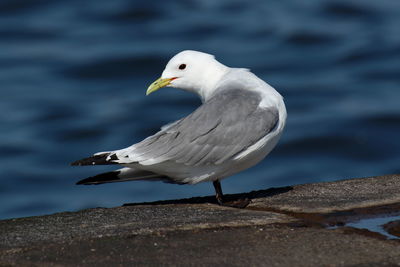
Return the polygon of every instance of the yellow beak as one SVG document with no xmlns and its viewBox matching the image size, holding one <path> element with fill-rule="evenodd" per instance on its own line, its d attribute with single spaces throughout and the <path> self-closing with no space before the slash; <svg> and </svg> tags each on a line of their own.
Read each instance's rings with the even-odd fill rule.
<svg viewBox="0 0 400 267">
<path fill-rule="evenodd" d="M 151 93 L 156 91 L 163 87 L 164 87 L 170 84 L 172 80 L 176 79 L 175 77 L 173 78 L 160 78 L 158 79 L 149 86 L 146 92 L 146 95 L 152 94 Z"/>
</svg>

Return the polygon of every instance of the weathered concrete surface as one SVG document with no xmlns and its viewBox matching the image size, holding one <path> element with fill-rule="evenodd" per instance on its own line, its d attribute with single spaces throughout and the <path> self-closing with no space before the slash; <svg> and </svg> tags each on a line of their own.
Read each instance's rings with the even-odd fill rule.
<svg viewBox="0 0 400 267">
<path fill-rule="evenodd" d="M 0 259 L 3 263 L 19 265 L 52 265 L 81 266 L 85 265 L 98 266 L 114 266 L 118 265 L 133 266 L 141 265 L 152 266 L 163 266 L 168 265 L 179 266 L 327 266 L 394 266 L 400 262 L 400 247 L 398 243 L 393 241 L 385 241 L 367 237 L 353 233 L 346 233 L 342 230 L 331 230 L 308 228 L 292 228 L 288 226 L 268 225 L 264 227 L 218 228 L 214 229 L 192 230 L 133 235 L 129 234 L 98 238 L 94 238 L 15 249 L 3 252 Z"/>
<path fill-rule="evenodd" d="M 397 221 L 392 221 L 383 225 L 383 227 L 389 234 L 400 237 L 400 220 L 395 220 Z"/>
<path fill-rule="evenodd" d="M 250 265 L 255 266 L 400 266 L 400 240 L 388 240 L 380 234 L 348 227 L 340 227 L 336 229 L 326 229 L 323 219 L 328 215 L 333 218 L 347 214 L 349 220 L 354 216 L 368 216 L 370 211 L 376 212 L 399 212 L 400 194 L 400 176 L 392 175 L 372 178 L 347 180 L 338 182 L 303 185 L 276 189 L 263 190 L 229 197 L 251 197 L 253 202 L 246 210 L 221 207 L 207 202 L 214 200 L 209 197 L 139 204 L 108 209 L 99 208 L 70 213 L 60 213 L 52 215 L 0 221 L 0 265 L 28 266 L 91 266 L 138 265 L 207 266 L 211 265 L 234 266 Z"/>
<path fill-rule="evenodd" d="M 79 240 L 97 237 L 127 235 L 149 234 L 162 231 L 204 229 L 209 228 L 260 225 L 273 223 L 294 221 L 293 218 L 280 214 L 222 207 L 212 204 L 176 205 L 167 205 L 120 207 L 108 209 L 102 208 L 90 209 L 77 212 L 58 213 L 53 215 L 33 217 L 0 221 L 0 248 L 6 248 L 33 245 L 39 243 Z"/>
<path fill-rule="evenodd" d="M 354 179 L 325 183 L 318 183 L 293 186 L 293 190 L 282 193 L 269 198 L 255 198 L 250 206 L 253 207 L 273 209 L 292 212 L 317 213 L 325 213 L 349 210 L 357 208 L 361 208 L 400 203 L 400 175 L 387 175 L 375 177 Z"/>
</svg>

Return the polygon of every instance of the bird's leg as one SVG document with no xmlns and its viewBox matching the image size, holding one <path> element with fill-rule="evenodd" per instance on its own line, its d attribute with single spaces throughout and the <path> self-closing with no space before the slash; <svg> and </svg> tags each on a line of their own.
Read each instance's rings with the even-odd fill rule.
<svg viewBox="0 0 400 267">
<path fill-rule="evenodd" d="M 250 202 L 250 200 L 246 198 L 247 199 L 241 199 L 234 201 L 228 202 L 224 202 L 223 200 L 223 196 L 221 184 L 219 180 L 215 180 L 217 181 L 213 181 L 213 185 L 215 189 L 216 195 L 216 199 L 219 205 L 224 206 L 232 207 L 237 208 L 245 208 Z"/>
<path fill-rule="evenodd" d="M 215 180 L 217 181 L 213 181 L 213 185 L 215 189 L 216 197 L 216 199 L 219 205 L 223 205 L 223 196 L 221 184 L 219 181 L 220 180 Z"/>
</svg>

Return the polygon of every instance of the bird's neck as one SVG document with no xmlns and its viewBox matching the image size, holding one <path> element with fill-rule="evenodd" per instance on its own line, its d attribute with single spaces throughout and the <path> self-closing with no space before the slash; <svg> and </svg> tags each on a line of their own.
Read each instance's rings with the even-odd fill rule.
<svg viewBox="0 0 400 267">
<path fill-rule="evenodd" d="M 218 83 L 229 70 L 230 68 L 218 62 L 214 62 L 217 63 L 211 67 L 213 68 L 206 68 L 202 74 L 203 80 L 202 78 L 203 83 L 199 87 L 197 92 L 196 92 L 200 97 L 203 103 L 207 101 L 212 95 Z"/>
</svg>

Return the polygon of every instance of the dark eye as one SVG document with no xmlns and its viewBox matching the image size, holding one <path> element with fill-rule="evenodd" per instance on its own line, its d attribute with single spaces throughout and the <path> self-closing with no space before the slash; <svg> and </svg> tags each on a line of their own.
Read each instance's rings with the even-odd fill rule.
<svg viewBox="0 0 400 267">
<path fill-rule="evenodd" d="M 179 64 L 179 69 L 182 70 L 186 68 L 186 64 L 181 64 L 180 66 Z"/>
</svg>

